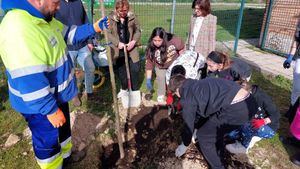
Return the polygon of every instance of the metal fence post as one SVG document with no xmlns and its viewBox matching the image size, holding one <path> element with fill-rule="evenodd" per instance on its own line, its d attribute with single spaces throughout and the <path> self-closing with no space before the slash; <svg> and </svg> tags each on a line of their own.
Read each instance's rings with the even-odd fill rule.
<svg viewBox="0 0 300 169">
<path fill-rule="evenodd" d="M 234 55 L 236 55 L 238 45 L 238 41 L 239 39 L 241 26 L 243 17 L 243 13 L 244 9 L 245 0 L 241 0 L 241 3 L 239 15 L 237 27 L 235 38 L 234 51 Z"/>
<path fill-rule="evenodd" d="M 92 23 L 93 22 L 92 17 L 93 10 L 92 12 L 93 5 L 93 1 L 92 3 L 93 0 L 87 0 L 88 4 L 87 7 L 87 11 L 89 22 Z"/>
<path fill-rule="evenodd" d="M 171 33 L 173 34 L 174 32 L 174 26 L 175 20 L 176 6 L 176 0 L 173 0 L 172 13 L 171 23 L 170 32 Z"/>
<path fill-rule="evenodd" d="M 264 29 L 262 41 L 261 46 L 262 49 L 266 48 L 265 47 L 265 43 L 269 27 L 270 20 L 272 11 L 273 1 L 274 0 L 269 0 L 269 6 L 267 11 L 267 15 Z"/>
</svg>

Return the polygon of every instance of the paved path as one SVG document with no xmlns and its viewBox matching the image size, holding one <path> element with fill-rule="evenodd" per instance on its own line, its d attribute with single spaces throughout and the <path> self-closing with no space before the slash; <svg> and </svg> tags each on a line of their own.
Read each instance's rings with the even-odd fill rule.
<svg viewBox="0 0 300 169">
<path fill-rule="evenodd" d="M 239 40 L 239 43 L 237 53 L 242 59 L 246 61 L 251 65 L 262 72 L 267 74 L 271 74 L 275 76 L 277 75 L 281 75 L 291 80 L 292 80 L 293 76 L 293 71 L 292 67 L 294 66 L 293 62 L 290 69 L 284 69 L 282 65 L 285 59 L 285 58 L 274 54 L 263 51 L 258 48 L 254 47 L 258 45 L 258 39 L 251 39 L 249 40 Z M 227 46 L 229 48 L 233 49 L 233 46 L 234 42 L 224 42 L 223 44 Z"/>
</svg>

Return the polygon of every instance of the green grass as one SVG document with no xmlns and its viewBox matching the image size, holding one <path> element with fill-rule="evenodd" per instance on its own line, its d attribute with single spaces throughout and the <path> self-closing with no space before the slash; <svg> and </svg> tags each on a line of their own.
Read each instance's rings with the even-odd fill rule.
<svg viewBox="0 0 300 169">
<path fill-rule="evenodd" d="M 141 26 L 142 31 L 142 35 L 141 40 L 142 45 L 147 45 L 147 43 L 152 31 L 156 27 L 162 27 L 166 29 L 164 30 L 170 31 L 171 24 L 172 10 L 172 5 L 157 5 L 153 4 L 143 5 L 136 5 L 138 4 L 130 6 L 137 16 Z M 235 39 L 237 23 L 239 14 L 239 6 L 217 5 L 212 5 L 212 14 L 218 17 L 217 26 L 217 41 L 224 41 L 233 40 Z M 264 9 L 245 8 L 244 11 L 243 20 L 240 34 L 240 38 L 244 39 L 251 38 L 259 38 L 260 32 L 263 16 Z M 185 5 L 181 4 L 176 6 L 175 18 L 174 25 L 174 33 L 185 41 L 187 37 L 188 33 L 190 19 L 192 12 L 191 5 Z M 99 10 L 95 10 L 95 19 L 100 18 L 100 14 Z M 107 9 L 106 13 L 108 14 L 112 9 Z"/>
<path fill-rule="evenodd" d="M 289 104 L 291 81 L 286 79 L 281 76 L 274 77 L 262 75 L 260 72 L 254 71 L 252 78 L 252 83 L 257 84 L 269 94 L 273 99 L 282 114 L 287 110 Z M 30 151 L 31 145 L 29 145 L 29 141 L 24 140 L 18 143 L 14 146 L 8 149 L 2 150 L 0 152 L 0 164 L 5 166 L 5 168 L 15 168 L 19 166 L 18 168 L 22 168 L 26 169 L 31 168 L 38 168 L 34 158 L 33 152 Z M 12 133 L 20 135 L 25 128 L 26 124 L 22 117 L 17 113 L 10 108 L 7 99 L 4 103 L 5 109 L 1 111 L 0 115 L 0 143 L 2 144 L 6 141 L 7 137 L 1 137 L 3 135 L 6 133 Z M 111 99 L 112 101 L 111 92 L 110 82 L 111 81 L 107 80 L 102 88 L 96 92 L 98 98 L 102 98 L 102 100 L 94 102 L 86 103 L 83 107 L 78 109 L 84 109 L 99 116 L 107 115 L 110 116 L 113 114 L 111 107 Z M 294 153 L 297 150 L 293 147 L 287 146 L 282 144 L 279 140 L 278 134 L 275 138 L 268 140 L 259 143 L 259 147 L 266 149 L 272 149 L 272 153 L 278 153 L 279 158 L 287 159 L 286 161 L 282 161 L 277 165 L 282 166 L 288 166 L 292 164 L 288 161 L 288 156 Z M 288 132 L 288 124 L 286 118 L 281 118 L 280 122 L 281 126 L 279 130 L 279 136 L 286 136 Z M 145 91 L 144 76 L 144 71 L 141 71 L 141 75 L 140 82 L 142 83 L 141 90 Z M 26 151 L 29 154 L 25 156 L 21 154 Z M 270 159 L 275 161 L 280 159 Z M 4 93 L 0 93 L 3 95 Z M 259 161 L 256 163 L 260 163 Z"/>
</svg>

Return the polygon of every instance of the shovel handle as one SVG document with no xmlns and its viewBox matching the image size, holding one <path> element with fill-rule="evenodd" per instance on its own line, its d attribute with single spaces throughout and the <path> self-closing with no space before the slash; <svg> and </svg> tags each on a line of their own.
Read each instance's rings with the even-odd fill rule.
<svg viewBox="0 0 300 169">
<path fill-rule="evenodd" d="M 124 45 L 124 49 L 125 59 L 125 64 L 127 76 L 128 86 L 128 90 L 131 91 L 132 91 L 131 84 L 131 79 L 130 75 L 129 66 L 128 55 L 126 45 Z"/>
</svg>

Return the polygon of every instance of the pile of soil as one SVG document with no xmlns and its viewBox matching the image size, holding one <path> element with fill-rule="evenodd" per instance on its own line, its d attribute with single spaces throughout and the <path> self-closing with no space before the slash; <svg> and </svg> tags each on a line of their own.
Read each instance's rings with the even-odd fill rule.
<svg viewBox="0 0 300 169">
<path fill-rule="evenodd" d="M 102 166 L 99 168 L 160 168 L 175 169 L 204 168 L 202 169 L 209 168 L 204 158 L 195 145 L 191 144 L 183 157 L 179 158 L 175 158 L 175 150 L 180 142 L 180 136 L 183 125 L 183 121 L 180 114 L 170 117 L 168 114 L 166 107 L 158 106 L 152 107 L 142 107 L 138 113 L 130 118 L 127 122 L 124 129 L 125 137 L 125 141 L 124 145 L 125 151 L 125 158 L 119 161 L 119 152 L 117 142 L 104 148 L 104 152 L 101 158 L 101 162 Z M 241 162 L 240 158 L 232 157 L 227 152 L 226 159 L 228 168 L 254 168 L 247 161 L 247 159 Z"/>
</svg>

